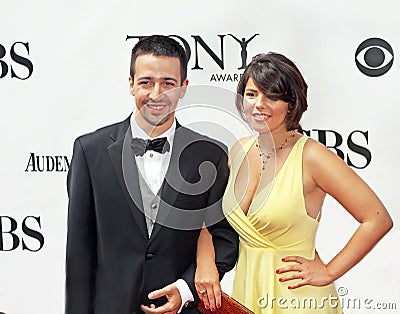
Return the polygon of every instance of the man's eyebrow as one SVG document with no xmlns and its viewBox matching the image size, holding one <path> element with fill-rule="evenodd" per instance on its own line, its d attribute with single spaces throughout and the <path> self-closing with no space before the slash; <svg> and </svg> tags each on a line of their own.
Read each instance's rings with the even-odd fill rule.
<svg viewBox="0 0 400 314">
<path fill-rule="evenodd" d="M 162 77 L 159 79 L 166 81 L 171 81 L 171 80 L 177 83 L 178 83 L 178 80 L 176 78 L 172 77 Z M 149 76 L 142 76 L 137 78 L 138 81 L 143 80 L 151 80 L 156 78 Z"/>
<path fill-rule="evenodd" d="M 140 76 L 142 77 L 138 77 L 137 80 L 150 80 L 153 78 L 149 76 Z"/>
<path fill-rule="evenodd" d="M 171 80 L 177 83 L 178 83 L 178 80 L 176 78 L 172 77 L 165 77 L 161 79 L 166 80 Z"/>
</svg>

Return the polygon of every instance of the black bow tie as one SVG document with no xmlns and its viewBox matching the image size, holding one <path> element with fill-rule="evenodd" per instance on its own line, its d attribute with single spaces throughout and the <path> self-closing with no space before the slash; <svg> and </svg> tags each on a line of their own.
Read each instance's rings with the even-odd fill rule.
<svg viewBox="0 0 400 314">
<path fill-rule="evenodd" d="M 132 141 L 131 145 L 133 152 L 135 156 L 143 156 L 146 151 L 151 150 L 162 154 L 169 151 L 170 150 L 170 146 L 168 141 L 166 137 L 161 137 L 163 138 L 157 138 L 153 140 L 149 140 L 151 139 L 146 140 L 139 138 L 133 138 Z"/>
</svg>

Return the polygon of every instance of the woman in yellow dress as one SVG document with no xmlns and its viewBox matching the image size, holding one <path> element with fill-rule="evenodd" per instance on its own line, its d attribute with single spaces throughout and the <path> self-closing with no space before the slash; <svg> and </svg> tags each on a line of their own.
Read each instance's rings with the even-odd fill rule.
<svg viewBox="0 0 400 314">
<path fill-rule="evenodd" d="M 238 85 L 236 106 L 244 118 L 257 133 L 258 137 L 249 137 L 239 140 L 230 151 L 230 176 L 223 200 L 223 208 L 229 222 L 239 234 L 240 246 L 232 297 L 256 313 L 342 313 L 334 282 L 360 261 L 392 227 L 392 221 L 384 206 L 369 186 L 338 157 L 323 145 L 303 135 L 299 122 L 303 113 L 307 108 L 307 85 L 295 64 L 283 55 L 270 53 L 256 56 L 245 70 Z M 327 193 L 335 198 L 360 224 L 354 234 L 342 250 L 327 265 L 322 262 L 315 249 L 315 237 L 319 222 L 322 205 Z M 200 298 L 212 310 L 221 306 L 221 298 L 218 274 L 213 262 L 214 254 L 211 235 L 204 229 L 201 233 L 198 244 L 197 268 L 195 282 Z"/>
</svg>

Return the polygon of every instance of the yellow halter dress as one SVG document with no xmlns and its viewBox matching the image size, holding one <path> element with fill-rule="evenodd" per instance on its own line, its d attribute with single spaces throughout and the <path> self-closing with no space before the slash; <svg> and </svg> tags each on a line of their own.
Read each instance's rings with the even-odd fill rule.
<svg viewBox="0 0 400 314">
<path fill-rule="evenodd" d="M 315 238 L 318 225 L 318 221 L 307 215 L 303 193 L 302 172 L 302 154 L 304 145 L 309 137 L 303 136 L 294 145 L 287 159 L 271 184 L 258 192 L 255 196 L 246 215 L 240 207 L 236 198 L 234 188 L 237 174 L 249 150 L 256 143 L 254 138 L 246 142 L 241 152 L 232 160 L 230 176 L 223 200 L 223 208 L 229 222 L 238 233 L 240 240 L 239 253 L 234 282 L 232 297 L 237 300 L 256 313 L 268 314 L 289 313 L 342 313 L 339 299 L 334 284 L 322 287 L 306 286 L 290 290 L 286 287 L 298 281 L 279 282 L 279 278 L 290 273 L 276 274 L 278 268 L 289 265 L 281 260 L 285 256 L 298 255 L 308 259 L 314 259 L 315 251 Z"/>
</svg>

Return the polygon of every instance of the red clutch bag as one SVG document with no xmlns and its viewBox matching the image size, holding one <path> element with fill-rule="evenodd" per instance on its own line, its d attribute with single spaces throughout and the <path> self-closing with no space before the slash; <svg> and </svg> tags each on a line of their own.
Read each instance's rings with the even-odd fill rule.
<svg viewBox="0 0 400 314">
<path fill-rule="evenodd" d="M 198 311 L 203 314 L 254 314 L 254 312 L 253 312 L 237 301 L 226 294 L 222 292 L 222 295 L 221 308 L 217 309 L 213 312 L 210 310 L 205 309 L 203 301 L 199 301 L 197 308 Z"/>
</svg>

